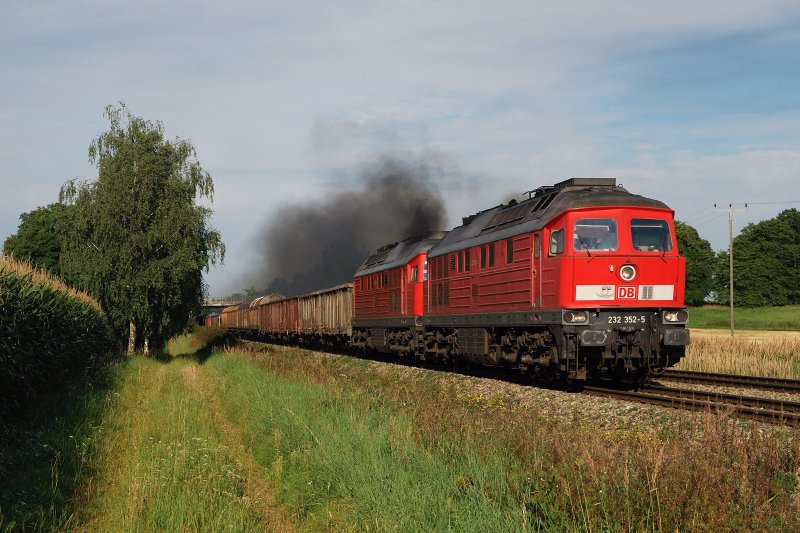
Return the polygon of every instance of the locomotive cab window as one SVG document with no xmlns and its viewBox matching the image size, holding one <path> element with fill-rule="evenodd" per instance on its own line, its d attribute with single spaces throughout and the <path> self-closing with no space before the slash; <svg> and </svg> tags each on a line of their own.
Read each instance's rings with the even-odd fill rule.
<svg viewBox="0 0 800 533">
<path fill-rule="evenodd" d="M 562 253 L 564 249 L 564 230 L 563 229 L 559 230 L 550 232 L 550 241 L 548 253 L 549 256 L 553 256 Z"/>
<path fill-rule="evenodd" d="M 604 218 L 600 219 L 585 219 L 577 220 L 575 224 L 573 247 L 575 251 L 613 251 L 617 249 L 618 243 L 617 225 L 615 220 L 610 218 Z"/>
<path fill-rule="evenodd" d="M 635 250 L 640 251 L 666 252 L 672 250 L 672 242 L 668 222 L 664 220 L 650 219 L 631 219 L 631 228 L 632 242 Z"/>
<path fill-rule="evenodd" d="M 418 266 L 414 265 L 416 266 L 412 266 L 409 281 L 412 282 L 416 282 L 418 279 Z"/>
</svg>

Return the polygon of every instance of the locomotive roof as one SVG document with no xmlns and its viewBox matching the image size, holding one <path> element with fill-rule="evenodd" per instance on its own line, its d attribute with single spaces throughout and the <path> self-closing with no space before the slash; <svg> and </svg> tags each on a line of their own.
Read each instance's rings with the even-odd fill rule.
<svg viewBox="0 0 800 533">
<path fill-rule="evenodd" d="M 467 247 L 491 242 L 540 229 L 549 221 L 566 210 L 587 207 L 607 207 L 628 206 L 670 209 L 662 202 L 630 193 L 624 187 L 616 184 L 616 178 L 572 178 L 550 186 L 539 187 L 530 198 L 520 202 L 512 200 L 509 204 L 497 206 L 464 218 L 462 225 L 453 229 L 435 246 L 428 253 L 428 257 L 434 257 Z"/>
<path fill-rule="evenodd" d="M 427 251 L 437 244 L 447 233 L 438 231 L 427 233 L 398 242 L 385 245 L 380 248 L 373 254 L 365 260 L 355 273 L 355 277 L 372 274 L 405 265 L 417 254 Z"/>
</svg>

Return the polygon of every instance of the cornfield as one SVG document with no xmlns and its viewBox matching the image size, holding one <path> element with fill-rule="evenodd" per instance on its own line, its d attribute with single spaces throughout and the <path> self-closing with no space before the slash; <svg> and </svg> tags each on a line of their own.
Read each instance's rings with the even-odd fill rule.
<svg viewBox="0 0 800 533">
<path fill-rule="evenodd" d="M 59 279 L 22 262 L 0 256 L 0 419 L 19 410 L 31 401 L 36 394 L 61 382 L 65 377 L 89 368 L 103 355 L 109 352 L 111 338 L 108 322 L 98 303 L 86 294 L 72 289 Z"/>
</svg>

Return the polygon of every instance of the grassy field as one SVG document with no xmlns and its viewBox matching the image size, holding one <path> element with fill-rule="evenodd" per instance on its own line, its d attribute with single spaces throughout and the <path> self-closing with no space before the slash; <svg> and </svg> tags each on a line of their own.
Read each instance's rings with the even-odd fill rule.
<svg viewBox="0 0 800 533">
<path fill-rule="evenodd" d="M 15 522 L 30 529 L 95 531 L 340 530 L 376 531 L 683 530 L 798 530 L 800 526 L 800 444 L 781 432 L 749 431 L 721 416 L 707 415 L 647 430 L 601 430 L 576 419 L 566 423 L 545 419 L 528 405 L 518 405 L 501 395 L 470 394 L 465 377 L 280 348 L 261 352 L 231 351 L 200 357 L 129 358 L 110 368 L 98 386 L 84 384 L 33 413 L 12 431 L 4 427 L 0 474 L 15 482 L 0 487 L 0 532 Z M 47 419 L 66 408 L 66 414 L 48 427 Z M 176 348 L 191 351 L 192 343 L 180 340 Z"/>
<path fill-rule="evenodd" d="M 800 306 L 785 306 L 783 307 L 739 308 L 734 308 L 734 325 L 736 329 L 753 330 L 771 330 L 800 331 Z M 707 328 L 724 329 L 730 327 L 730 312 L 728 307 L 720 306 L 690 307 L 690 315 L 689 328 Z"/>
</svg>

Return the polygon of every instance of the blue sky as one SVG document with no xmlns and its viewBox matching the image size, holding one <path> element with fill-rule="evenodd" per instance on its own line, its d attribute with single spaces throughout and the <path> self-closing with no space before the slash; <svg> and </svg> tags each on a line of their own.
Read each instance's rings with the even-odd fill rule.
<svg viewBox="0 0 800 533">
<path fill-rule="evenodd" d="M 690 1 L 476 2 L 232 2 L 223 8 L 219 2 L 5 1 L 0 8 L 0 240 L 16 230 L 19 214 L 56 200 L 59 186 L 71 177 L 95 175 L 87 159 L 88 144 L 108 126 L 102 116 L 103 106 L 123 100 L 136 115 L 163 121 L 168 136 L 191 139 L 217 187 L 214 222 L 228 245 L 226 264 L 206 276 L 213 294 L 222 294 L 259 281 L 242 279 L 248 262 L 257 261 L 255 231 L 278 205 L 317 198 L 346 185 L 364 159 L 386 151 L 414 156 L 436 152 L 449 170 L 443 184 L 450 222 L 539 186 L 573 176 L 616 176 L 630 191 L 664 200 L 718 249 L 727 245 L 726 215 L 713 212 L 713 203 L 800 201 L 800 4 L 793 1 Z M 800 203 L 758 204 L 737 215 L 735 229 L 776 214 Z"/>
</svg>

